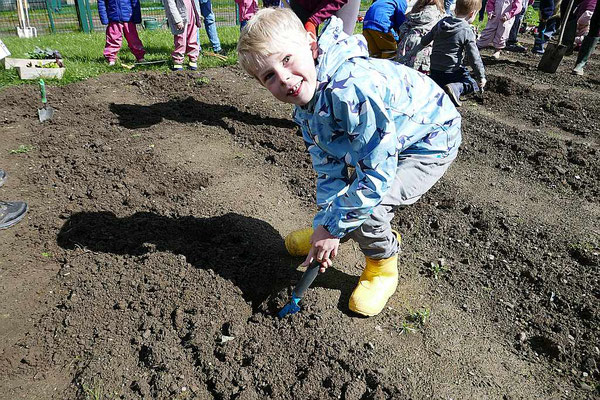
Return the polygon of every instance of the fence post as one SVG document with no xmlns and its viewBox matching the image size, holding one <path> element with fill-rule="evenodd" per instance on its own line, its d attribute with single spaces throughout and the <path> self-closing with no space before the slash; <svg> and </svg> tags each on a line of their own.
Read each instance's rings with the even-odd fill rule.
<svg viewBox="0 0 600 400">
<path fill-rule="evenodd" d="M 45 0 L 46 7 L 49 21 L 51 30 L 52 33 L 56 33 L 56 29 L 53 16 L 52 0 Z"/>
<path fill-rule="evenodd" d="M 85 0 L 76 0 L 75 3 L 78 19 L 81 29 L 86 33 L 90 33 L 93 29 L 91 22 L 91 15 L 88 14 L 89 2 L 87 7 Z"/>
</svg>

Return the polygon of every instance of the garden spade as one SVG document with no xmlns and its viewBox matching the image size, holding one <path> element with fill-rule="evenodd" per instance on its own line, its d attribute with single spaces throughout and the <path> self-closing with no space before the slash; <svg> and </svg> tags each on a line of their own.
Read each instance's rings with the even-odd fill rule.
<svg viewBox="0 0 600 400">
<path fill-rule="evenodd" d="M 52 107 L 47 105 L 46 91 L 45 82 L 41 78 L 39 82 L 40 87 L 41 99 L 44 108 L 38 109 L 38 114 L 40 122 L 43 122 L 51 119 L 55 111 Z"/>
<path fill-rule="evenodd" d="M 308 288 L 312 283 L 319 273 L 320 265 L 319 261 L 313 260 L 301 278 L 292 292 L 291 298 L 287 304 L 278 312 L 278 317 L 282 318 L 289 314 L 297 313 L 300 309 L 299 302 Z"/>
<path fill-rule="evenodd" d="M 548 43 L 541 59 L 538 65 L 538 70 L 549 73 L 555 73 L 563 58 L 569 46 L 562 44 L 563 36 L 565 31 L 567 19 L 570 14 L 573 3 L 573 0 L 569 0 L 567 12 L 562 20 L 560 28 L 560 34 L 557 43 Z"/>
</svg>

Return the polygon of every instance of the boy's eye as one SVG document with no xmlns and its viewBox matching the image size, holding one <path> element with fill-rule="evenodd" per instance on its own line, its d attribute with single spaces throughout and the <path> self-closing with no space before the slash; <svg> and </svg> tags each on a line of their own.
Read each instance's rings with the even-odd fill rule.
<svg viewBox="0 0 600 400">
<path fill-rule="evenodd" d="M 272 73 L 267 73 L 263 78 L 264 81 L 268 81 L 274 74 Z"/>
<path fill-rule="evenodd" d="M 290 56 L 285 56 L 283 60 L 284 64 L 285 63 L 289 62 L 290 58 Z"/>
</svg>

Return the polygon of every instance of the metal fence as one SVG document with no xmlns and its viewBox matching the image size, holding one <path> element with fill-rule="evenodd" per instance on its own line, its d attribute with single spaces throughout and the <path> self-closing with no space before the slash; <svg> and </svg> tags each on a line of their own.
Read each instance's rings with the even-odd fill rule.
<svg viewBox="0 0 600 400">
<path fill-rule="evenodd" d="M 81 31 L 101 31 L 105 29 L 100 21 L 97 9 L 97 0 L 22 0 L 28 4 L 30 25 L 36 28 L 38 35 L 53 33 Z M 7 35 L 17 36 L 17 29 L 19 22 L 17 11 L 17 0 L 0 0 L 0 36 Z M 234 0 L 211 0 L 217 26 L 233 26 L 238 23 L 236 6 Z M 155 19 L 161 22 L 165 20 L 164 8 L 161 0 L 141 0 L 142 19 Z M 362 0 L 360 9 L 362 15 L 369 7 L 373 0 Z M 260 6 L 262 1 L 258 0 Z"/>
<path fill-rule="evenodd" d="M 101 31 L 105 29 L 100 21 L 97 9 L 97 0 L 82 1 L 78 0 L 29 0 L 29 15 L 30 25 L 36 28 L 39 36 L 50 33 L 96 30 Z M 0 35 L 17 35 L 18 18 L 16 0 L 0 0 Z M 236 24 L 236 8 L 233 0 L 212 0 L 217 26 L 232 26 Z M 164 20 L 165 16 L 162 0 L 141 0 L 142 19 L 156 18 L 159 22 Z M 79 15 L 88 15 L 92 17 L 80 22 Z M 78 9 L 84 7 L 90 12 L 80 13 Z"/>
</svg>

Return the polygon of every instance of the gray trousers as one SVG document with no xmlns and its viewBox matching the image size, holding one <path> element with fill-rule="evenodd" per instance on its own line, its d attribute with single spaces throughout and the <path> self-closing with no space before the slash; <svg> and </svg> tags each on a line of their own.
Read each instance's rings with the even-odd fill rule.
<svg viewBox="0 0 600 400">
<path fill-rule="evenodd" d="M 424 194 L 439 180 L 449 167 L 456 155 L 442 159 L 433 159 L 429 157 L 410 155 L 402 159 L 399 163 L 394 181 L 379 205 L 375 207 L 372 214 L 362 225 L 345 236 L 342 242 L 352 239 L 357 242 L 365 256 L 374 259 L 385 259 L 393 256 L 399 252 L 400 246 L 395 234 L 391 231 L 391 223 L 395 210 L 414 203 Z"/>
</svg>

